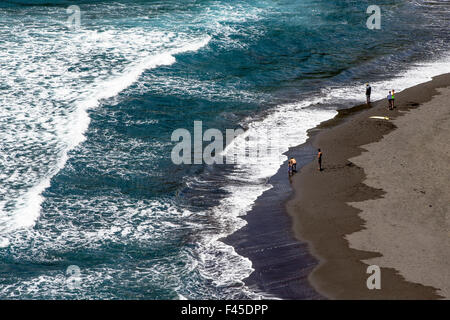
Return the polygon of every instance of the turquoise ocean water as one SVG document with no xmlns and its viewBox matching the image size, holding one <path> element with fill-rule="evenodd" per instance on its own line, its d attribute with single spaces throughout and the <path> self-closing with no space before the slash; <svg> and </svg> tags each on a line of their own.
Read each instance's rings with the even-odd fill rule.
<svg viewBox="0 0 450 320">
<path fill-rule="evenodd" d="M 246 214 L 257 197 L 271 187 L 267 182 L 286 158 L 280 153 L 305 141 L 307 130 L 334 116 L 337 109 L 364 101 L 364 83 L 372 83 L 373 99 L 384 97 L 391 88 L 399 90 L 429 80 L 431 76 L 450 71 L 449 47 L 450 5 L 448 1 L 409 1 L 253 0 L 75 1 L 5 0 L 0 5 L 0 298 L 63 299 L 232 299 L 256 299 L 264 296 L 264 292 L 254 292 L 241 281 L 252 272 L 252 263 L 219 240 L 245 224 L 240 217 Z M 174 165 L 170 157 L 172 148 L 171 133 L 178 128 L 192 129 L 195 120 L 202 121 L 204 129 L 244 128 L 247 138 L 259 137 L 274 129 L 279 133 L 257 143 L 277 151 L 264 155 L 257 163 L 230 165 Z M 381 7 L 381 30 L 368 30 L 366 8 L 373 3 Z M 73 15 L 65 10 L 73 4 L 80 8 L 79 28 L 68 28 L 67 20 Z M 255 144 L 241 136 L 234 143 L 238 150 L 253 149 Z M 69 284 L 66 270 L 75 265 L 80 275 L 75 285 Z"/>
</svg>

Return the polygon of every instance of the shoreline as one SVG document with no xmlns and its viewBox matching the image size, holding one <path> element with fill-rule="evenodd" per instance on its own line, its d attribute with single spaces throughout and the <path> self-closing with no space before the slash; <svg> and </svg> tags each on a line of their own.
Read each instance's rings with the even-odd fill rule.
<svg viewBox="0 0 450 320">
<path fill-rule="evenodd" d="M 365 229 L 365 221 L 360 216 L 361 210 L 347 204 L 382 198 L 385 193 L 382 189 L 370 187 L 365 184 L 366 177 L 364 169 L 354 164 L 352 160 L 363 153 L 365 145 L 380 141 L 388 134 L 396 131 L 397 127 L 394 123 L 396 119 L 430 101 L 440 93 L 436 89 L 450 86 L 450 73 L 434 77 L 432 81 L 423 83 L 396 93 L 396 110 L 387 111 L 385 100 L 373 102 L 370 109 L 362 105 L 340 111 L 336 117 L 323 123 L 312 131 L 307 141 L 316 148 L 320 147 L 324 153 L 324 171 L 319 173 L 315 161 L 304 166 L 295 176 L 293 180 L 294 193 L 286 204 L 287 211 L 292 218 L 294 232 L 298 240 L 308 243 L 309 251 L 319 262 L 308 278 L 310 284 L 324 297 L 334 299 L 438 299 L 443 297 L 437 293 L 437 288 L 407 281 L 396 269 L 381 266 L 381 282 L 385 284 L 381 290 L 368 290 L 366 286 L 367 274 L 366 269 L 369 264 L 360 262 L 382 257 L 382 253 L 358 250 L 350 247 L 346 236 Z M 393 121 L 367 119 L 373 115 L 388 115 Z"/>
<path fill-rule="evenodd" d="M 252 209 L 243 218 L 247 223 L 243 228 L 221 240 L 232 246 L 238 254 L 249 259 L 254 270 L 244 282 L 249 288 L 266 296 L 284 299 L 326 299 L 341 298 L 348 299 L 431 298 L 439 298 L 435 289 L 404 281 L 396 270 L 382 268 L 382 283 L 392 281 L 403 283 L 393 295 L 374 294 L 370 296 L 358 295 L 346 295 L 336 287 L 333 293 L 326 286 L 326 281 L 333 282 L 320 276 L 321 272 L 328 273 L 323 269 L 325 257 L 314 246 L 322 243 L 310 235 L 318 230 L 308 224 L 308 219 L 301 219 L 296 212 L 300 191 L 308 187 L 304 180 L 305 172 L 316 166 L 314 159 L 318 140 L 323 139 L 323 135 L 334 136 L 330 132 L 353 119 L 360 119 L 380 110 L 388 112 L 384 99 L 372 103 L 371 109 L 363 104 L 339 110 L 336 116 L 308 130 L 308 138 L 304 143 L 289 149 L 285 154 L 296 158 L 298 173 L 288 180 L 286 174 L 287 160 L 268 181 L 273 187 L 262 194 L 256 201 Z M 435 77 L 431 81 L 419 84 L 396 94 L 396 110 L 389 112 L 392 118 L 401 117 L 400 111 L 413 109 L 437 95 L 436 88 L 448 86 L 450 82 L 450 73 Z M 390 121 L 379 126 L 373 135 L 362 141 L 360 145 L 380 140 L 385 135 L 395 130 L 396 126 Z M 355 208 L 345 219 L 349 233 L 361 230 L 363 222 L 359 216 Z M 354 258 L 361 260 L 381 255 L 377 253 L 358 251 Z M 355 171 L 351 176 L 360 181 L 364 180 L 362 169 L 353 166 L 344 168 Z M 360 270 L 364 269 L 360 277 L 364 278 L 362 291 L 368 291 L 365 285 L 368 274 L 362 262 L 354 262 Z M 337 239 L 343 250 L 351 250 L 345 245 L 345 240 L 338 235 Z M 352 146 L 355 150 L 348 154 L 349 159 L 362 151 L 358 146 Z M 371 190 L 372 196 L 379 197 L 384 193 L 380 190 Z M 328 162 L 328 156 L 325 152 L 324 167 Z M 404 296 L 402 292 L 413 292 Z M 403 103 L 410 104 L 406 106 L 399 106 Z M 366 196 L 363 188 L 362 197 Z M 334 272 L 329 272 L 331 278 Z M 408 95 L 411 99 L 404 99 Z M 315 221 L 316 228 L 319 221 Z M 408 94 L 417 90 L 414 94 Z"/>
<path fill-rule="evenodd" d="M 245 226 L 220 240 L 233 247 L 240 256 L 247 257 L 251 261 L 254 271 L 243 281 L 251 290 L 267 298 L 290 299 L 325 299 L 308 283 L 308 276 L 319 261 L 309 253 L 306 242 L 296 239 L 292 229 L 292 222 L 284 206 L 293 192 L 290 182 L 287 178 L 286 161 L 274 175 L 268 181 L 273 187 L 262 194 L 255 202 L 251 210 L 242 218 L 247 222 Z M 294 156 L 298 159 L 297 166 L 298 170 L 312 160 L 312 147 L 306 143 L 289 149 L 288 154 Z"/>
</svg>

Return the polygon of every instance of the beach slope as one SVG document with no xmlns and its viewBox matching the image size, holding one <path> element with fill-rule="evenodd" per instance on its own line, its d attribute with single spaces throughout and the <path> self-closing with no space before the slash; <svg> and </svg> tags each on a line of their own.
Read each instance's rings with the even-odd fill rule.
<svg viewBox="0 0 450 320">
<path fill-rule="evenodd" d="M 450 240 L 449 236 L 450 198 L 450 88 L 439 90 L 441 94 L 419 108 L 394 121 L 398 129 L 387 135 L 379 142 L 363 146 L 368 151 L 349 160 L 363 169 L 366 175 L 365 184 L 373 188 L 382 189 L 385 193 L 382 198 L 349 204 L 363 211 L 360 216 L 365 222 L 365 229 L 347 236 L 351 247 L 359 250 L 380 252 L 384 256 L 366 260 L 367 263 L 396 269 L 409 281 L 432 286 L 438 289 L 438 293 L 449 299 L 450 295 Z"/>
<path fill-rule="evenodd" d="M 308 241 L 311 252 L 321 261 L 308 278 L 316 290 L 326 297 L 334 299 L 430 299 L 449 298 L 449 276 L 450 264 L 449 251 L 450 155 L 450 75 L 442 75 L 429 82 L 407 89 L 396 95 L 397 109 L 388 112 L 385 100 L 374 103 L 370 109 L 360 106 L 351 111 L 343 111 L 334 119 L 322 125 L 321 130 L 311 138 L 314 146 L 321 148 L 324 153 L 324 170 L 320 173 L 315 162 L 305 166 L 292 182 L 296 194 L 287 204 L 288 211 L 292 217 L 297 238 Z M 369 290 L 366 285 L 368 266 L 374 264 L 381 267 L 381 290 Z M 390 120 L 369 119 L 370 116 L 388 116 Z"/>
</svg>

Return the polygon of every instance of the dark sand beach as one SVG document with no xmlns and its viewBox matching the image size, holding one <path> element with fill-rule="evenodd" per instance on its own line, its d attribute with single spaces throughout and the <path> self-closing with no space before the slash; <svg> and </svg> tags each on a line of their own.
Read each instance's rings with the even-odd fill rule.
<svg viewBox="0 0 450 320">
<path fill-rule="evenodd" d="M 291 182 L 295 192 L 286 206 L 292 219 L 295 236 L 301 243 L 307 242 L 311 253 L 318 259 L 319 263 L 308 276 L 309 282 L 318 293 L 327 298 L 336 299 L 436 299 L 449 298 L 449 207 L 450 125 L 450 74 L 434 77 L 432 81 L 412 87 L 396 94 L 396 110 L 387 111 L 387 101 L 377 101 L 369 108 L 363 105 L 342 111 L 333 119 L 322 124 L 310 133 L 309 144 L 316 148 L 321 148 L 324 154 L 323 171 L 319 173 L 316 161 L 306 164 Z M 368 277 L 367 268 L 371 263 L 381 267 L 381 290 L 368 290 L 366 283 Z M 388 116 L 391 120 L 374 120 L 369 116 Z"/>
<path fill-rule="evenodd" d="M 392 111 L 387 110 L 387 101 L 375 101 L 369 109 L 365 104 L 341 110 L 336 117 L 309 131 L 309 138 L 304 144 L 290 149 L 286 154 L 297 158 L 299 173 L 288 179 L 286 170 L 287 161 L 269 181 L 273 187 L 258 198 L 253 208 L 244 218 L 249 224 L 223 240 L 235 248 L 236 252 L 250 259 L 255 270 L 244 282 L 255 290 L 284 299 L 438 299 L 444 294 L 431 284 L 448 278 L 448 251 L 445 246 L 437 246 L 426 256 L 437 261 L 435 271 L 447 267 L 438 275 L 429 274 L 434 282 L 407 277 L 395 264 L 385 264 L 375 259 L 385 255 L 375 245 L 369 246 L 357 233 L 368 228 L 367 222 L 360 217 L 361 211 L 358 207 L 368 201 L 385 198 L 386 191 L 380 186 L 376 187 L 367 185 L 366 168 L 357 159 L 367 148 L 367 144 L 378 143 L 389 134 L 400 131 L 396 127 L 406 125 L 397 123 L 413 112 L 423 112 L 410 122 L 409 128 L 421 127 L 416 136 L 418 148 L 404 154 L 411 159 L 417 157 L 424 143 L 429 145 L 429 134 L 425 132 L 437 116 L 445 120 L 448 104 L 435 113 L 435 117 L 427 117 L 428 103 L 439 104 L 450 100 L 449 94 L 439 90 L 450 85 L 450 74 L 437 76 L 431 81 L 405 90 L 396 94 L 396 109 Z M 392 149 L 416 144 L 410 133 L 406 132 L 407 137 L 392 143 L 388 151 L 385 146 L 377 152 L 381 158 L 378 163 L 381 167 L 393 169 L 392 163 L 404 165 L 406 161 L 391 161 L 399 152 Z M 448 234 L 448 209 L 436 206 L 427 217 L 431 225 L 442 225 L 437 241 L 445 245 L 448 238 L 441 240 L 443 233 Z M 391 252 L 400 264 L 410 264 L 412 260 L 404 258 L 411 255 L 422 258 L 418 251 L 428 248 L 419 245 L 406 236 L 399 243 L 413 243 L 404 253 L 394 248 Z M 378 264 L 381 268 L 382 290 L 367 290 L 367 265 Z M 448 144 L 442 138 L 438 144 L 442 152 L 441 171 L 443 179 L 448 172 Z M 314 158 L 318 146 L 324 153 L 324 170 L 319 173 Z M 438 196 L 440 204 L 448 203 L 448 190 L 443 189 Z M 416 270 L 424 267 L 430 261 L 416 259 Z M 438 182 L 427 170 L 419 179 L 430 176 L 431 185 Z M 391 117 L 389 121 L 369 119 L 371 115 Z M 403 175 L 394 188 L 401 189 L 404 183 L 408 183 Z M 407 197 L 417 198 L 417 192 L 406 192 Z M 407 217 L 407 211 L 395 209 L 403 217 Z M 408 203 L 408 198 L 395 198 L 396 193 L 393 198 Z M 420 221 L 413 220 L 408 224 L 417 226 Z M 374 154 L 366 152 L 368 159 L 375 158 Z M 423 196 L 423 188 L 414 188 Z M 428 168 L 414 168 L 410 170 L 422 171 Z M 428 244 L 436 245 L 435 237 Z M 378 237 L 385 237 L 386 233 L 380 232 Z M 391 230 L 395 235 L 399 234 L 399 230 Z M 430 101 L 440 96 L 437 102 Z M 417 121 L 424 123 L 417 127 Z M 384 175 L 392 173 L 387 169 Z M 417 211 L 419 218 L 423 211 Z M 391 220 L 385 219 L 387 225 Z M 445 128 L 445 122 L 440 127 Z"/>
</svg>

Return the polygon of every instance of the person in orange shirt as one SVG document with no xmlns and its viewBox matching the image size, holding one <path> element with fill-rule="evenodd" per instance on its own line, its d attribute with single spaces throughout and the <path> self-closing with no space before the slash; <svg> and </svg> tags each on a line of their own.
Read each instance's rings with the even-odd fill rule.
<svg viewBox="0 0 450 320">
<path fill-rule="evenodd" d="M 290 161 L 291 163 L 292 171 L 293 173 L 297 172 L 296 167 L 296 162 L 295 158 L 291 157 Z"/>
<path fill-rule="evenodd" d="M 297 172 L 296 167 L 296 160 L 292 157 L 291 157 L 288 162 L 288 171 L 289 175 L 293 174 L 293 173 Z"/>
<path fill-rule="evenodd" d="M 318 162 L 318 170 L 321 171 L 322 171 L 322 159 L 323 155 L 320 148 L 319 147 L 317 156 Z"/>
</svg>

